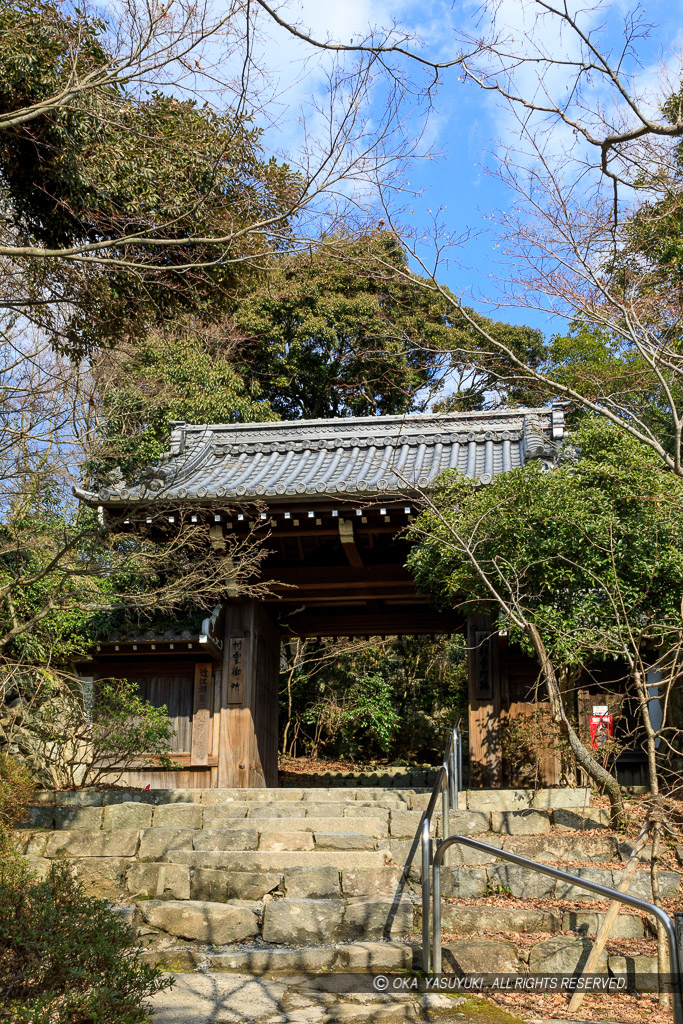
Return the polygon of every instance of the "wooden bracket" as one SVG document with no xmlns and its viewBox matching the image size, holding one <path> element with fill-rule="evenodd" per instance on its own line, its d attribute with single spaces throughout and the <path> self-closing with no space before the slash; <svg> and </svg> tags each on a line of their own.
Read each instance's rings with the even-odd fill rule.
<svg viewBox="0 0 683 1024">
<path fill-rule="evenodd" d="M 353 525 L 353 521 L 339 517 L 338 524 L 340 540 L 348 561 L 351 566 L 358 567 L 363 567 L 364 563 L 361 555 L 356 543 Z"/>
</svg>

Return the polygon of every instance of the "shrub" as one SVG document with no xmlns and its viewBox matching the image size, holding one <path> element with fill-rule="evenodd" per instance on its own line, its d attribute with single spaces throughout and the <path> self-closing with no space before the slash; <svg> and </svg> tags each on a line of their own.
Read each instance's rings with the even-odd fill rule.
<svg viewBox="0 0 683 1024">
<path fill-rule="evenodd" d="M 105 901 L 87 896 L 66 865 L 54 864 L 45 881 L 38 881 L 26 870 L 18 870 L 16 865 L 2 862 L 0 866 L 0 1021 L 10 1024 L 147 1024 L 151 1014 L 144 1000 L 172 983 L 161 978 L 159 970 L 142 962 L 131 930 L 112 914 Z"/>
<path fill-rule="evenodd" d="M 22 720 L 21 736 L 16 742 L 22 756 L 41 783 L 53 788 L 70 788 L 116 782 L 120 775 L 143 758 L 156 767 L 171 769 L 177 767 L 169 757 L 173 728 L 165 707 L 157 707 L 140 697 L 135 683 L 125 680 L 105 680 L 85 687 L 79 680 L 43 673 L 37 685 L 38 693 L 32 693 Z"/>
<path fill-rule="evenodd" d="M 7 754 L 0 754 L 0 843 L 5 832 L 27 819 L 26 806 L 34 789 L 33 779 L 26 767 Z"/>
</svg>

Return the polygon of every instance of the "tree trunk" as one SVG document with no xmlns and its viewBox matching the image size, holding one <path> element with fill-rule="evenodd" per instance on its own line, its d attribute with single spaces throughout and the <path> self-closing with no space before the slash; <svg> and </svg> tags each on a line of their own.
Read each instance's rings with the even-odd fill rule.
<svg viewBox="0 0 683 1024">
<path fill-rule="evenodd" d="M 650 788 L 651 793 L 655 796 L 659 794 L 658 776 L 656 756 L 656 734 L 652 726 L 649 709 L 649 693 L 644 675 L 637 667 L 633 673 L 637 696 L 641 713 L 641 717 L 646 736 L 646 746 L 648 762 L 648 769 Z"/>
<path fill-rule="evenodd" d="M 603 950 L 614 922 L 622 907 L 621 901 L 613 900 L 610 905 L 596 937 L 596 941 L 591 950 L 587 961 L 582 970 L 582 974 L 591 974 L 596 970 Z M 647 841 L 650 824 L 647 819 L 637 838 L 617 888 L 620 893 L 627 893 L 639 861 L 641 852 Z M 574 1014 L 581 1004 L 585 995 L 584 991 L 577 989 L 573 994 L 568 1006 L 568 1012 Z"/>
<path fill-rule="evenodd" d="M 661 821 L 656 821 L 653 825 L 653 835 L 651 859 L 651 882 L 653 897 L 653 901 L 656 906 L 661 906 L 661 894 L 659 880 L 659 868 L 661 833 L 662 828 Z M 669 972 L 668 940 L 663 925 L 657 919 L 657 942 L 658 972 L 661 977 Z M 659 1008 L 668 1008 L 670 1004 L 670 998 L 667 992 L 660 990 L 659 995 Z"/>
<path fill-rule="evenodd" d="M 614 827 L 618 827 L 625 821 L 625 814 L 620 786 L 615 777 L 604 768 L 584 745 L 567 717 L 557 676 L 537 627 L 527 621 L 525 629 L 532 642 L 541 666 L 543 677 L 548 694 L 552 718 L 565 736 L 577 761 L 596 784 L 604 789 L 610 800 L 611 823 Z"/>
</svg>

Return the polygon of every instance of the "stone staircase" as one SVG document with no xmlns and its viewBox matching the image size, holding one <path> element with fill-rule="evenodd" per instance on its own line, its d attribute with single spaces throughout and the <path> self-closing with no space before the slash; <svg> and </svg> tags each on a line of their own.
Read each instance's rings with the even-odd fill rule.
<svg viewBox="0 0 683 1024">
<path fill-rule="evenodd" d="M 38 872 L 45 873 L 52 859 L 70 860 L 89 892 L 111 899 L 117 911 L 135 926 L 149 958 L 174 971 L 206 970 L 255 974 L 336 971 L 398 971 L 420 966 L 420 823 L 430 795 L 426 789 L 350 787 L 340 789 L 89 791 L 38 794 L 27 827 L 16 833 L 18 847 Z M 571 971 L 582 961 L 601 917 L 589 893 L 465 848 L 453 848 L 442 878 L 445 969 L 468 972 Z M 586 789 L 468 791 L 460 796 L 461 811 L 451 813 L 450 832 L 477 836 L 491 845 L 562 866 L 576 874 L 611 885 L 617 882 L 630 846 L 610 831 L 607 812 L 591 806 Z M 648 934 L 642 917 L 622 912 L 613 935 L 642 940 Z M 660 882 L 664 898 L 680 893 L 681 872 L 663 869 Z M 635 895 L 652 898 L 646 859 L 630 887 Z M 626 970 L 621 954 L 609 955 L 610 971 Z M 645 956 L 629 968 L 650 971 Z"/>
</svg>

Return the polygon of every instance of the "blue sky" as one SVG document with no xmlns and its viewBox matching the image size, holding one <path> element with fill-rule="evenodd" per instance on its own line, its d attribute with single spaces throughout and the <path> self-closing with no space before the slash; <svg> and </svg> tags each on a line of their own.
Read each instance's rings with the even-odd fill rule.
<svg viewBox="0 0 683 1024">
<path fill-rule="evenodd" d="M 509 270 L 497 244 L 496 210 L 508 208 L 514 199 L 503 183 L 485 171 L 496 166 L 496 153 L 518 141 L 518 129 L 504 104 L 492 94 L 460 80 L 456 68 L 445 73 L 435 101 L 435 111 L 427 127 L 426 152 L 437 156 L 416 161 L 407 174 L 410 186 L 421 194 L 406 202 L 405 222 L 427 231 L 435 213 L 441 218 L 447 230 L 459 235 L 471 230 L 470 238 L 457 252 L 457 260 L 442 268 L 440 279 L 460 295 L 471 296 L 478 307 L 499 319 L 531 323 L 549 332 L 562 328 L 561 321 L 549 319 L 546 314 L 495 303 L 503 299 L 503 282 Z M 318 0 L 290 0 L 277 9 L 319 37 L 343 42 L 356 41 L 374 27 L 389 27 L 393 21 L 421 39 L 421 51 L 442 59 L 454 56 L 461 44 L 457 37 L 468 31 L 475 35 L 491 30 L 492 16 L 478 4 L 466 2 L 456 6 L 446 0 L 394 0 L 332 0 L 322 6 Z M 661 63 L 671 85 L 680 80 L 681 63 L 678 48 L 681 38 L 683 0 L 656 0 L 641 6 L 602 2 L 580 10 L 581 25 L 594 33 L 602 48 L 616 55 L 623 45 L 625 19 L 635 13 L 644 26 L 623 64 L 633 85 L 656 112 L 662 88 Z M 269 127 L 265 141 L 285 151 L 297 150 L 298 118 L 324 91 L 323 72 L 328 58 L 315 56 L 305 65 L 303 46 L 274 29 L 264 47 L 265 63 L 274 71 L 279 89 L 277 127 Z M 573 38 L 560 34 L 552 18 L 538 19 L 538 5 L 532 0 L 500 0 L 496 5 L 496 25 L 513 51 L 567 58 L 577 53 Z M 578 165 L 585 153 L 566 131 L 557 130 L 557 144 L 563 166 Z M 530 94 L 539 89 L 534 65 L 522 68 L 517 75 L 520 88 Z M 564 71 L 553 69 L 545 79 L 551 94 L 562 96 L 568 80 Z M 594 97 L 609 108 L 612 98 L 597 81 Z M 424 126 L 419 117 L 414 115 L 415 134 Z M 382 91 L 378 88 L 375 102 L 382 103 Z"/>
</svg>

